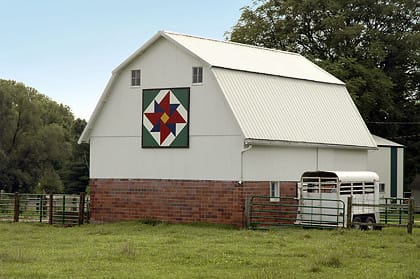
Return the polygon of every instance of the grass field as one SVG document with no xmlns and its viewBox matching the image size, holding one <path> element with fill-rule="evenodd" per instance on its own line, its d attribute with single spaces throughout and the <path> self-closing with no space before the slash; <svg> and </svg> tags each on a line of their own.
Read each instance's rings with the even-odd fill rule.
<svg viewBox="0 0 420 279">
<path fill-rule="evenodd" d="M 136 222 L 99 225 L 86 225 L 66 228 L 37 224 L 11 223 L 0 223 L 0 278 L 382 278 L 420 278 L 420 229 L 415 229 L 412 235 L 408 235 L 405 228 L 385 228 L 381 231 L 325 230 L 286 228 L 273 231 L 260 231 L 240 230 L 204 225 L 175 225 L 159 224 L 155 226 Z"/>
</svg>

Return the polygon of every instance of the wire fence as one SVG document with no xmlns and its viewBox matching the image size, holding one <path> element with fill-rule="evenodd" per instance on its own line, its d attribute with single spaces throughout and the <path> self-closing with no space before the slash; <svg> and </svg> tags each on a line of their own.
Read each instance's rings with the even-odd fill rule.
<svg viewBox="0 0 420 279">
<path fill-rule="evenodd" d="M 79 195 L 55 194 L 39 194 L 5 193 L 0 193 L 0 221 L 17 222 L 34 222 L 65 225 L 78 225 L 89 222 L 89 209 L 90 201 L 89 196 L 84 193 L 80 193 Z"/>
</svg>

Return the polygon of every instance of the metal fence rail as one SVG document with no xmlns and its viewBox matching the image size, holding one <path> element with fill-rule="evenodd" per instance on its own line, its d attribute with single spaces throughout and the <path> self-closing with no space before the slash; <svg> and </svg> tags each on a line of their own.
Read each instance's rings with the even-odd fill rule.
<svg viewBox="0 0 420 279">
<path fill-rule="evenodd" d="M 420 222 L 415 222 L 415 211 L 419 210 L 414 205 L 414 199 L 409 199 L 391 198 L 383 200 L 380 204 L 362 203 L 356 203 L 352 201 L 352 196 L 348 197 L 347 204 L 343 200 L 307 198 L 285 197 L 253 196 L 246 201 L 245 212 L 246 227 L 253 229 L 266 229 L 274 227 L 289 226 L 314 227 L 317 228 L 346 228 L 358 227 L 366 229 L 371 229 L 386 227 L 406 227 L 408 233 L 412 233 L 413 228 L 420 228 Z M 353 214 L 358 212 L 360 207 L 368 207 L 377 208 L 381 218 L 374 223 L 365 223 L 352 220 Z"/>
<path fill-rule="evenodd" d="M 267 229 L 271 227 L 291 226 L 312 227 L 324 228 L 329 227 L 333 228 L 340 227 L 344 227 L 344 218 L 343 213 L 345 209 L 345 204 L 341 200 L 321 199 L 298 199 L 294 197 L 284 197 L 254 196 L 247 200 L 246 211 L 247 227 L 254 229 Z M 306 204 L 301 202 L 305 200 Z"/>
<path fill-rule="evenodd" d="M 10 193 L 0 193 L 0 221 L 27 222 L 36 222 L 53 224 L 70 225 L 82 224 L 89 221 L 89 197 L 83 193 L 79 195 L 53 194 L 32 194 Z"/>
<path fill-rule="evenodd" d="M 405 224 L 409 221 L 408 206 L 409 198 L 385 198 L 381 200 L 381 221 L 387 224 Z"/>
<path fill-rule="evenodd" d="M 416 223 L 415 218 L 415 214 L 416 207 L 414 207 L 414 199 L 410 198 L 390 198 L 384 199 L 384 202 L 378 205 L 368 204 L 353 203 L 350 197 L 347 202 L 350 211 L 354 209 L 354 208 L 367 206 L 374 207 L 379 207 L 381 213 L 379 222 L 371 224 L 350 221 L 349 219 L 348 226 L 357 225 L 364 225 L 362 226 L 372 225 L 376 227 L 407 227 L 407 232 L 411 234 L 413 228 L 420 228 L 420 225 Z"/>
</svg>

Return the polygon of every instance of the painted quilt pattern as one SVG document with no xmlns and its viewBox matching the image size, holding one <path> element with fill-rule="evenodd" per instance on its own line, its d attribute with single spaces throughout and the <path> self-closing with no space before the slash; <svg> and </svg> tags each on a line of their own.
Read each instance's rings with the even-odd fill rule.
<svg viewBox="0 0 420 279">
<path fill-rule="evenodd" d="M 189 88 L 174 88 L 172 89 L 147 89 L 143 90 L 143 118 L 142 141 L 142 147 L 148 148 L 173 147 L 187 148 L 189 145 Z"/>
</svg>

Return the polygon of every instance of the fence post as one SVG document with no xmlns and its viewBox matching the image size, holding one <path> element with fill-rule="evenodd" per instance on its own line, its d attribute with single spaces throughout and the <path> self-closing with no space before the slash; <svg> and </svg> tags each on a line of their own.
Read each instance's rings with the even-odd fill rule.
<svg viewBox="0 0 420 279">
<path fill-rule="evenodd" d="M 83 192 L 81 192 L 79 198 L 79 225 L 82 225 L 84 221 L 84 215 L 85 199 L 85 193 Z"/>
<path fill-rule="evenodd" d="M 65 222 L 65 214 L 66 204 L 66 200 L 65 195 L 63 195 L 62 200 L 63 201 L 62 206 L 62 223 L 64 226 Z"/>
<path fill-rule="evenodd" d="M 250 211 L 249 213 L 250 207 L 250 197 L 248 196 L 246 196 L 245 201 L 244 218 L 243 224 L 245 228 L 248 228 L 249 226 L 249 221 L 250 213 L 249 215 Z"/>
<path fill-rule="evenodd" d="M 401 226 L 402 222 L 402 215 L 403 211 L 402 213 L 402 207 L 400 206 L 399 209 L 399 223 Z M 401 201 L 399 204 L 398 203 L 397 201 L 397 205 L 401 205 L 402 205 Z"/>
<path fill-rule="evenodd" d="M 40 215 L 40 223 L 42 223 L 43 209 L 43 205 L 44 207 L 43 202 L 43 194 L 41 194 L 40 197 L 39 209 Z"/>
<path fill-rule="evenodd" d="M 351 228 L 352 218 L 351 219 L 352 213 L 352 196 L 349 196 L 347 200 L 347 213 L 346 211 L 347 227 L 348 229 Z"/>
<path fill-rule="evenodd" d="M 15 192 L 14 207 L 14 222 L 19 222 L 19 196 L 18 192 Z"/>
<path fill-rule="evenodd" d="M 50 194 L 49 197 L 49 223 L 50 225 L 53 224 L 53 201 L 54 203 L 53 198 L 53 194 Z"/>
<path fill-rule="evenodd" d="M 408 201 L 408 217 L 407 232 L 410 234 L 412 234 L 414 218 L 414 200 L 411 196 Z"/>
</svg>

